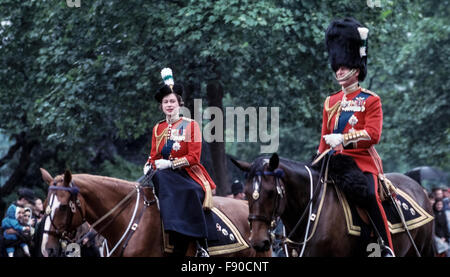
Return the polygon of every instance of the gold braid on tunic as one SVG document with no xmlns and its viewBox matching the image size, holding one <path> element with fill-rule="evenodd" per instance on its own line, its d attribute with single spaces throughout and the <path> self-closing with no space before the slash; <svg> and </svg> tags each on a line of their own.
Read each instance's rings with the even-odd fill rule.
<svg viewBox="0 0 450 277">
<path fill-rule="evenodd" d="M 165 137 L 167 141 L 168 132 L 168 128 L 165 128 L 158 136 L 157 131 L 159 124 L 159 122 L 155 128 L 155 134 L 156 144 L 156 150 L 158 151 L 160 144 Z M 165 140 L 164 144 L 166 142 Z"/>
<path fill-rule="evenodd" d="M 341 110 L 341 100 L 337 101 L 333 106 L 334 107 L 329 108 L 329 103 L 330 97 L 327 97 L 325 104 L 325 110 L 327 113 L 328 117 L 327 124 L 327 128 L 330 129 L 330 122 L 334 114 L 337 113 L 337 115 L 335 121 L 335 125 L 333 130 L 336 128 Z"/>
</svg>

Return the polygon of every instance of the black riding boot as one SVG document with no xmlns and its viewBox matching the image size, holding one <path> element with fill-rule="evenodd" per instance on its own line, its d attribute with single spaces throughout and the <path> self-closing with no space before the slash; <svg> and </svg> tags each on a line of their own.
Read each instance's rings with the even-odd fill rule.
<svg viewBox="0 0 450 277">
<path fill-rule="evenodd" d="M 171 232 L 169 236 L 174 246 L 173 251 L 170 255 L 172 257 L 185 257 L 189 244 L 190 240 L 189 237 L 183 235 L 179 233 L 173 232 Z"/>
<path fill-rule="evenodd" d="M 390 249 L 387 231 L 384 222 L 383 217 L 377 202 L 376 196 L 376 192 L 374 191 L 373 178 L 370 173 L 365 173 L 369 183 L 369 195 L 367 203 L 367 210 L 371 221 L 373 226 L 376 230 L 377 235 L 379 238 L 378 240 L 381 247 L 381 257 L 394 257 L 393 249 Z M 383 242 L 381 244 L 380 238 Z"/>
</svg>

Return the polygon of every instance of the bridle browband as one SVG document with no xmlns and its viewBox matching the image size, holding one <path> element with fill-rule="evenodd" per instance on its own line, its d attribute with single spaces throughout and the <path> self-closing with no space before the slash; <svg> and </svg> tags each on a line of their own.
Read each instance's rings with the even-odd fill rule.
<svg viewBox="0 0 450 277">
<path fill-rule="evenodd" d="M 285 194 L 284 186 L 282 186 L 282 182 L 280 181 L 285 175 L 283 169 L 278 168 L 273 171 L 256 171 L 253 184 L 254 184 L 252 198 L 253 196 L 254 201 L 258 201 L 259 197 L 260 190 L 261 176 L 274 176 L 274 185 L 277 191 L 275 202 L 270 218 L 265 215 L 249 214 L 248 219 L 250 224 L 254 221 L 261 221 L 265 223 L 269 226 L 269 232 L 271 232 L 275 229 L 277 220 L 280 215 L 279 211 L 281 200 L 284 198 Z M 258 177 L 258 181 L 254 180 Z"/>
<path fill-rule="evenodd" d="M 49 186 L 49 190 L 55 191 L 58 190 L 66 191 L 70 193 L 70 196 L 68 204 L 61 205 L 59 210 L 66 210 L 67 212 L 66 221 L 62 231 L 57 227 L 51 214 L 51 210 L 47 209 L 45 216 L 49 217 L 51 224 L 55 230 L 53 231 L 49 230 L 45 230 L 43 232 L 56 237 L 61 240 L 65 240 L 73 243 L 76 232 L 76 228 L 70 229 L 72 225 L 74 216 L 78 210 L 80 213 L 82 220 L 82 224 L 86 221 L 84 212 L 83 211 L 80 200 L 78 199 L 79 189 L 72 180 L 69 187 L 57 186 L 54 180 L 53 185 Z M 48 207 L 52 207 L 55 195 L 51 198 L 51 202 Z M 68 205 L 70 209 L 66 209 Z"/>
</svg>

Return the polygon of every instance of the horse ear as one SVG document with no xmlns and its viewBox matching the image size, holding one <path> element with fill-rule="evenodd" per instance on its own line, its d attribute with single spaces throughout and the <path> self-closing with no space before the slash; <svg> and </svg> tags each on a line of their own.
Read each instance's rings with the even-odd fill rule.
<svg viewBox="0 0 450 277">
<path fill-rule="evenodd" d="M 251 164 L 247 162 L 243 161 L 239 161 L 232 158 L 229 159 L 233 162 L 234 166 L 235 165 L 241 170 L 247 172 L 249 172 L 251 167 Z"/>
<path fill-rule="evenodd" d="M 72 175 L 70 170 L 68 169 L 67 168 L 64 174 L 64 186 L 67 186 L 68 187 L 72 179 Z"/>
<path fill-rule="evenodd" d="M 269 164 L 269 170 L 272 171 L 276 169 L 277 167 L 278 169 L 279 163 L 279 157 L 277 153 L 273 153 L 270 159 Z"/>
<path fill-rule="evenodd" d="M 45 169 L 41 168 L 40 167 L 41 174 L 44 181 L 49 185 L 53 182 L 53 178 Z"/>
</svg>

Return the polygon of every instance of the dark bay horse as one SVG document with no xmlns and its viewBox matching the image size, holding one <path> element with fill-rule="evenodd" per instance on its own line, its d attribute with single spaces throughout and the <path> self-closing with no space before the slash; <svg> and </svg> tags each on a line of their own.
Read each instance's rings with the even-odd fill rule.
<svg viewBox="0 0 450 277">
<path fill-rule="evenodd" d="M 54 178 L 44 169 L 40 169 L 45 182 L 50 185 L 48 195 L 45 202 L 46 210 L 45 228 L 46 232 L 43 238 L 42 249 L 44 256 L 57 256 L 60 252 L 59 238 L 71 240 L 71 231 L 81 225 L 85 220 L 108 241 L 109 256 L 140 257 L 158 257 L 165 256 L 163 244 L 163 233 L 161 225 L 160 213 L 152 187 L 139 187 L 139 183 L 108 177 L 85 174 L 72 174 L 68 171 Z M 222 197 L 213 197 L 215 207 L 224 213 L 235 225 L 249 246 L 248 238 L 250 231 L 247 219 L 248 215 L 248 207 L 246 202 Z M 270 251 L 259 253 L 250 246 L 245 249 L 224 255 L 231 257 L 243 257 L 270 256 Z M 188 256 L 194 256 L 196 251 L 192 244 L 187 253 Z M 130 239 L 123 234 L 131 230 L 134 232 Z M 140 219 L 137 225 L 133 224 L 138 218 Z M 122 205 L 115 205 L 122 202 Z"/>
<path fill-rule="evenodd" d="M 329 256 L 361 256 L 360 238 L 348 234 L 346 226 L 344 211 L 339 202 L 338 195 L 332 185 L 327 185 L 322 204 L 321 213 L 311 237 L 312 226 L 308 226 L 309 204 L 312 192 L 316 191 L 318 185 L 319 171 L 311 169 L 311 165 L 281 158 L 275 153 L 271 157 L 263 156 L 257 158 L 251 163 L 232 160 L 240 169 L 247 172 L 245 191 L 249 204 L 249 219 L 251 223 L 251 231 L 250 242 L 257 251 L 265 251 L 270 248 L 271 242 L 270 233 L 274 227 L 272 222 L 279 216 L 286 228 L 286 234 L 290 233 L 306 210 L 305 217 L 290 238 L 293 242 L 301 243 L 299 248 L 304 251 L 302 256 L 316 257 Z M 390 173 L 385 176 L 414 199 L 426 212 L 432 215 L 432 210 L 427 196 L 418 183 L 403 174 L 395 173 Z M 410 231 L 416 245 L 422 256 L 434 256 L 432 235 L 434 220 Z M 394 248 L 396 256 L 415 256 L 416 253 L 405 231 L 392 236 Z M 305 231 L 308 227 L 309 231 L 304 249 Z M 317 198 L 312 203 L 317 206 Z"/>
</svg>

